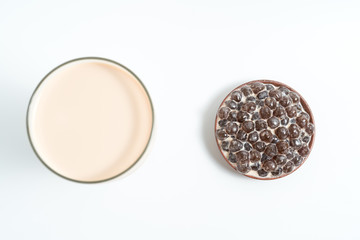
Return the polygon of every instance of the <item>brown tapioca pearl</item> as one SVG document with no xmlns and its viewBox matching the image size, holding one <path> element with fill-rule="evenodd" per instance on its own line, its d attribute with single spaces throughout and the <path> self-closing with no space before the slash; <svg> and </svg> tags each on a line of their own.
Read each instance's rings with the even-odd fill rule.
<svg viewBox="0 0 360 240">
<path fill-rule="evenodd" d="M 241 130 L 239 130 L 236 136 L 237 139 L 242 141 L 246 141 L 247 137 L 247 133 L 245 131 Z"/>
<path fill-rule="evenodd" d="M 257 98 L 260 99 L 264 99 L 268 97 L 268 92 L 267 91 L 263 91 L 259 93 L 258 92 Z"/>
<path fill-rule="evenodd" d="M 267 86 L 266 84 L 266 89 L 269 90 L 269 91 L 274 89 L 274 86 L 269 84 Z"/>
<path fill-rule="evenodd" d="M 294 163 L 290 161 L 289 161 L 284 165 L 283 169 L 284 173 L 290 173 L 294 168 Z"/>
<path fill-rule="evenodd" d="M 291 98 L 287 96 L 283 96 L 279 102 L 283 107 L 287 107 L 291 105 L 292 103 L 292 102 Z"/>
<path fill-rule="evenodd" d="M 237 110 L 241 111 L 240 110 L 242 109 L 242 105 L 245 104 L 243 102 L 239 102 L 237 105 Z"/>
<path fill-rule="evenodd" d="M 287 117 L 285 117 L 285 118 L 281 120 L 281 125 L 286 126 L 289 122 L 289 118 Z"/>
<path fill-rule="evenodd" d="M 307 112 L 302 112 L 301 111 L 300 116 L 302 116 L 308 120 L 310 120 L 310 118 L 309 114 L 305 113 Z"/>
<path fill-rule="evenodd" d="M 289 146 L 289 144 L 285 141 L 279 141 L 276 145 L 277 149 L 280 154 L 286 154 L 288 150 Z"/>
<path fill-rule="evenodd" d="M 237 133 L 239 129 L 239 126 L 234 122 L 229 122 L 226 126 L 226 128 L 225 129 L 228 134 L 233 135 Z"/>
<path fill-rule="evenodd" d="M 280 127 L 276 129 L 275 132 L 277 136 L 280 140 L 284 140 L 285 139 L 289 136 L 289 132 L 287 128 L 285 127 Z"/>
<path fill-rule="evenodd" d="M 221 119 L 223 120 L 218 121 L 219 126 L 221 127 L 225 127 L 228 122 L 229 121 L 225 119 Z"/>
<path fill-rule="evenodd" d="M 271 131 L 269 130 L 264 130 L 260 132 L 260 138 L 262 141 L 270 143 L 273 139 L 273 135 Z"/>
<path fill-rule="evenodd" d="M 257 172 L 260 177 L 266 177 L 268 174 L 269 173 L 262 169 L 258 170 Z"/>
<path fill-rule="evenodd" d="M 253 131 L 255 126 L 254 127 L 254 123 L 251 121 L 246 121 L 242 124 L 242 128 L 245 132 L 249 133 Z"/>
<path fill-rule="evenodd" d="M 300 100 L 299 96 L 297 96 L 299 95 L 293 92 L 290 92 L 289 95 L 292 100 L 292 101 L 294 104 L 299 102 Z"/>
<path fill-rule="evenodd" d="M 260 163 L 258 162 L 256 163 L 255 163 L 251 166 L 251 170 L 258 171 L 260 168 Z"/>
<path fill-rule="evenodd" d="M 265 154 L 270 157 L 274 157 L 278 152 L 277 147 L 275 144 L 270 144 L 266 147 L 265 152 Z"/>
<path fill-rule="evenodd" d="M 305 131 L 311 136 L 312 136 L 315 130 L 314 125 L 312 123 L 308 123 L 306 126 Z"/>
<path fill-rule="evenodd" d="M 230 136 L 223 130 L 219 129 L 218 131 L 217 129 L 217 136 L 219 140 L 224 140 Z"/>
<path fill-rule="evenodd" d="M 218 112 L 218 117 L 221 119 L 227 118 L 229 114 L 230 110 L 229 108 L 225 107 L 221 107 Z"/>
<path fill-rule="evenodd" d="M 227 119 L 229 121 L 236 121 L 237 119 L 237 113 L 238 115 L 237 111 L 231 111 L 228 116 Z"/>
<path fill-rule="evenodd" d="M 298 138 L 300 135 L 300 131 L 299 127 L 295 124 L 291 124 L 289 127 L 289 134 L 291 138 Z"/>
<path fill-rule="evenodd" d="M 253 132 L 251 133 L 250 133 L 248 137 L 248 141 L 251 143 L 255 143 L 257 140 L 258 142 L 259 136 L 257 132 Z"/>
<path fill-rule="evenodd" d="M 267 172 L 271 172 L 275 170 L 276 168 L 276 163 L 274 161 L 270 160 L 266 161 L 265 161 L 262 166 L 263 169 Z"/>
<path fill-rule="evenodd" d="M 250 151 L 252 148 L 252 147 L 247 141 L 244 145 L 244 147 L 246 151 Z"/>
<path fill-rule="evenodd" d="M 281 106 L 277 106 L 279 107 L 276 107 L 273 113 L 274 116 L 280 118 L 280 119 L 284 119 L 286 117 L 286 113 L 285 109 Z"/>
<path fill-rule="evenodd" d="M 269 96 L 274 98 L 278 101 L 281 99 L 282 95 L 281 91 L 277 89 L 273 90 L 272 89 L 269 93 Z"/>
<path fill-rule="evenodd" d="M 267 128 L 267 123 L 263 120 L 257 120 L 255 123 L 256 130 L 259 131 L 260 131 Z"/>
<path fill-rule="evenodd" d="M 248 172 L 252 169 L 248 166 L 240 165 L 237 165 L 237 171 L 243 174 L 249 173 Z"/>
<path fill-rule="evenodd" d="M 310 152 L 310 150 L 308 146 L 302 146 L 298 151 L 299 154 L 304 157 L 305 156 L 307 156 Z"/>
<path fill-rule="evenodd" d="M 236 109 L 237 107 L 237 106 L 236 102 L 232 100 L 229 100 L 225 102 L 226 106 L 230 108 L 231 109 Z"/>
<path fill-rule="evenodd" d="M 241 150 L 243 151 L 240 151 L 236 153 L 237 161 L 240 162 L 245 162 L 247 161 L 248 163 L 249 159 L 249 153 L 247 151 Z"/>
<path fill-rule="evenodd" d="M 264 89 L 265 89 L 265 88 L 264 84 L 257 82 L 250 84 L 250 86 L 253 92 L 256 94 Z"/>
<path fill-rule="evenodd" d="M 260 116 L 258 112 L 256 112 L 252 115 L 251 120 L 256 120 L 260 118 Z"/>
<path fill-rule="evenodd" d="M 291 118 L 296 117 L 297 113 L 297 108 L 294 106 L 290 106 L 286 108 L 287 116 Z"/>
<path fill-rule="evenodd" d="M 271 171 L 272 176 L 277 177 L 281 175 L 283 171 L 282 168 L 278 168 L 278 169 L 272 172 Z"/>
<path fill-rule="evenodd" d="M 300 115 L 300 116 L 296 118 L 296 122 L 298 125 L 299 126 L 302 128 L 306 127 L 306 126 L 308 122 L 308 121 L 304 115 Z"/>
<path fill-rule="evenodd" d="M 294 149 L 298 149 L 302 147 L 302 142 L 298 139 L 291 139 L 290 142 L 290 146 L 294 148 Z"/>
<path fill-rule="evenodd" d="M 303 158 L 302 157 L 297 155 L 298 156 L 296 156 L 291 160 L 294 164 L 296 166 L 302 165 L 300 164 L 303 162 Z"/>
<path fill-rule="evenodd" d="M 287 153 L 286 154 L 287 159 L 291 159 L 295 156 L 294 153 L 294 149 L 293 148 L 289 148 Z"/>
<path fill-rule="evenodd" d="M 248 96 L 246 100 L 246 102 L 256 102 L 256 98 L 253 96 Z"/>
<path fill-rule="evenodd" d="M 255 162 L 256 162 L 260 161 L 261 157 L 260 151 L 259 153 L 257 150 L 251 150 L 250 155 L 250 161 L 254 163 Z"/>
<path fill-rule="evenodd" d="M 242 92 L 244 96 L 248 96 L 248 95 L 252 94 L 252 91 L 250 87 L 246 86 L 245 86 L 241 88 L 241 92 Z"/>
<path fill-rule="evenodd" d="M 269 107 L 271 109 L 275 109 L 277 105 L 277 103 L 275 99 L 276 98 L 269 97 L 267 99 L 266 97 L 264 104 L 265 102 L 265 105 Z"/>
<path fill-rule="evenodd" d="M 290 91 L 290 90 L 283 86 L 281 86 L 281 88 L 280 86 L 278 90 L 282 92 L 284 95 L 288 95 Z"/>
<path fill-rule="evenodd" d="M 273 158 L 269 156 L 264 153 L 263 153 L 261 157 L 261 162 L 264 162 L 272 159 Z"/>
<path fill-rule="evenodd" d="M 280 120 L 278 118 L 273 116 L 274 117 L 269 118 L 267 121 L 268 126 L 273 129 L 277 128 L 280 124 Z"/>
<path fill-rule="evenodd" d="M 261 118 L 263 119 L 267 119 L 271 117 L 271 114 L 272 112 L 270 108 L 266 106 L 264 106 L 260 109 L 259 113 Z"/>
<path fill-rule="evenodd" d="M 310 141 L 310 137 L 308 136 L 304 136 L 306 137 L 303 137 L 302 141 L 305 143 L 308 143 Z"/>
<path fill-rule="evenodd" d="M 228 160 L 232 163 L 236 163 L 237 161 L 236 155 L 230 152 L 229 155 Z"/>
<path fill-rule="evenodd" d="M 240 91 L 234 91 L 233 93 L 232 91 L 231 98 L 231 99 L 237 102 L 240 102 L 242 98 L 242 95 Z"/>
<path fill-rule="evenodd" d="M 230 144 L 229 150 L 232 152 L 235 152 L 240 151 L 243 146 L 243 144 L 238 140 L 232 140 Z"/>
<path fill-rule="evenodd" d="M 278 166 L 283 166 L 287 161 L 287 157 L 284 155 L 275 155 L 277 156 L 273 157 L 273 159 Z"/>
<path fill-rule="evenodd" d="M 266 144 L 263 142 L 257 142 L 253 144 L 254 149 L 260 152 L 263 152 L 265 150 Z"/>
<path fill-rule="evenodd" d="M 250 116 L 247 112 L 239 111 L 237 114 L 237 121 L 241 123 L 242 123 L 250 118 Z"/>
<path fill-rule="evenodd" d="M 229 142 L 227 141 L 223 141 L 221 144 L 221 148 L 225 151 L 229 151 Z"/>
<path fill-rule="evenodd" d="M 273 141 L 272 139 L 271 143 L 277 143 L 279 140 L 277 136 L 275 135 L 273 135 Z"/>
<path fill-rule="evenodd" d="M 247 103 L 242 106 L 242 110 L 250 113 L 255 111 L 256 109 L 256 104 L 253 102 L 249 102 Z"/>
</svg>

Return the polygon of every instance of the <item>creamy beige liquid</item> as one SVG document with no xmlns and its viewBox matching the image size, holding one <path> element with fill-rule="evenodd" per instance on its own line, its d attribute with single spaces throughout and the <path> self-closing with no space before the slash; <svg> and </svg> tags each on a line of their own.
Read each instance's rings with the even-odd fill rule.
<svg viewBox="0 0 360 240">
<path fill-rule="evenodd" d="M 53 71 L 40 85 L 34 94 L 29 107 L 28 118 L 29 135 L 34 148 L 41 159 L 48 167 L 64 177 L 79 181 L 92 182 L 105 180 L 113 177 L 127 170 L 136 163 L 145 150 L 150 138 L 153 122 L 153 115 L 151 102 L 147 93 L 142 85 L 134 75 L 120 65 L 101 59 L 84 59 L 68 63 Z"/>
</svg>

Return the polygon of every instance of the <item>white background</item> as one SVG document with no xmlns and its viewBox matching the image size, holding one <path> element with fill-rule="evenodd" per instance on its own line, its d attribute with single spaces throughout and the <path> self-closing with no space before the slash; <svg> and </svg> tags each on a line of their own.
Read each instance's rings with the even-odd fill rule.
<svg viewBox="0 0 360 240">
<path fill-rule="evenodd" d="M 230 239 L 360 239 L 360 179 L 359 129 L 360 31 L 360 4 L 359 0 L 317 1 L 193 1 L 8 1 L 0 0 L 0 239 Z M 136 73 L 148 88 L 155 107 L 156 125 L 152 147 L 141 167 L 128 176 L 99 184 L 79 184 L 62 179 L 43 166 L 32 151 L 26 135 L 25 118 L 29 98 L 37 84 L 48 71 L 67 60 L 85 56 L 97 56 L 109 58 L 124 64 Z M 232 170 L 222 158 L 215 144 L 213 128 L 216 109 L 229 91 L 246 81 L 265 78 L 284 82 L 299 91 L 309 103 L 315 116 L 317 134 L 313 151 L 305 164 L 290 176 L 274 181 L 262 181 L 246 178 Z"/>
</svg>

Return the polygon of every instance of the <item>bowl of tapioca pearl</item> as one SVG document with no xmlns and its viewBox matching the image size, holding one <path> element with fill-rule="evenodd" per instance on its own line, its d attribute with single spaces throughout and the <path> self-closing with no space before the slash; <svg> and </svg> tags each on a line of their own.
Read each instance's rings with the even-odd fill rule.
<svg viewBox="0 0 360 240">
<path fill-rule="evenodd" d="M 289 175 L 299 168 L 307 159 L 313 146 L 315 134 L 314 118 L 309 106 L 303 97 L 296 91 L 283 83 L 271 80 L 255 80 L 241 85 L 229 93 L 222 102 L 216 114 L 215 131 L 216 141 L 220 151 L 224 158 L 235 171 L 248 177 L 264 180 L 277 179 Z"/>
</svg>

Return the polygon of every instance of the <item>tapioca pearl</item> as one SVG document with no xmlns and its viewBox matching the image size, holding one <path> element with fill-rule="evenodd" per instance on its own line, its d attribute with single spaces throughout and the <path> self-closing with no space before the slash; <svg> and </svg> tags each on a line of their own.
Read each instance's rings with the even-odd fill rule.
<svg viewBox="0 0 360 240">
<path fill-rule="evenodd" d="M 260 132 L 260 138 L 262 141 L 270 143 L 273 139 L 273 135 L 271 131 L 269 130 L 264 130 Z"/>
<path fill-rule="evenodd" d="M 244 96 L 248 96 L 252 94 L 252 91 L 250 87 L 246 86 L 242 87 L 240 91 L 241 91 Z"/>
<path fill-rule="evenodd" d="M 246 121 L 242 124 L 242 128 L 245 132 L 249 133 L 253 131 L 255 127 L 254 124 L 254 122 L 250 121 Z"/>
<path fill-rule="evenodd" d="M 267 128 L 267 123 L 263 120 L 257 120 L 255 123 L 255 127 L 257 131 L 260 131 Z"/>
<path fill-rule="evenodd" d="M 310 150 L 308 146 L 302 146 L 298 151 L 299 154 L 304 157 L 308 155 L 310 152 Z"/>
<path fill-rule="evenodd" d="M 252 166 L 251 164 L 251 170 L 256 171 L 258 171 L 260 168 L 260 164 L 258 161 L 256 164 L 255 162 Z"/>
<path fill-rule="evenodd" d="M 268 126 L 273 129 L 277 128 L 280 124 L 280 120 L 278 118 L 273 116 L 274 117 L 269 118 L 267 121 Z"/>
<path fill-rule="evenodd" d="M 217 136 L 219 140 L 224 140 L 228 138 L 230 136 L 223 130 L 219 129 L 218 131 L 217 129 Z"/>
<path fill-rule="evenodd" d="M 264 104 L 265 102 L 265 105 L 269 107 L 271 109 L 275 109 L 277 105 L 277 103 L 275 99 L 276 98 L 269 97 L 267 99 L 266 97 Z"/>
<path fill-rule="evenodd" d="M 246 100 L 246 102 L 256 102 L 256 98 L 253 96 L 248 96 Z"/>
<path fill-rule="evenodd" d="M 279 141 L 276 145 L 276 147 L 279 153 L 282 154 L 286 154 L 289 148 L 289 144 L 285 141 Z"/>
<path fill-rule="evenodd" d="M 218 117 L 221 119 L 227 118 L 230 112 L 230 108 L 226 107 L 221 107 L 218 112 Z"/>
<path fill-rule="evenodd" d="M 283 93 L 283 95 L 288 95 L 290 92 L 291 91 L 287 88 L 283 86 L 282 86 L 277 89 Z"/>
<path fill-rule="evenodd" d="M 237 161 L 236 155 L 230 152 L 229 155 L 228 160 L 232 163 L 236 163 Z"/>
<path fill-rule="evenodd" d="M 251 118 L 250 117 L 249 113 L 243 111 L 239 111 L 237 114 L 236 118 L 238 122 L 242 123 L 247 120 Z"/>
<path fill-rule="evenodd" d="M 263 108 L 262 106 L 259 112 L 260 116 L 262 119 L 266 119 L 270 118 L 272 113 L 271 109 L 267 106 L 263 106 Z"/>
<path fill-rule="evenodd" d="M 264 104 L 264 101 L 260 100 L 256 100 L 256 104 L 259 108 L 263 106 L 264 106 L 265 102 Z"/>
<path fill-rule="evenodd" d="M 221 147 L 223 151 L 229 151 L 229 142 L 228 141 L 224 141 L 221 143 Z"/>
<path fill-rule="evenodd" d="M 261 177 L 266 177 L 269 173 L 262 169 L 261 169 L 257 171 L 258 175 Z"/>
<path fill-rule="evenodd" d="M 241 173 L 246 173 L 250 171 L 251 170 L 249 166 L 249 161 L 243 160 L 238 160 L 237 163 L 237 171 L 239 171 Z"/>
<path fill-rule="evenodd" d="M 271 143 L 276 143 L 280 140 L 279 139 L 276 135 L 273 135 L 273 141 L 272 139 Z"/>
<path fill-rule="evenodd" d="M 273 144 L 269 144 L 265 149 L 265 152 L 264 152 L 267 156 L 271 157 L 275 157 L 273 156 L 277 155 L 278 152 L 277 145 Z"/>
<path fill-rule="evenodd" d="M 308 122 L 307 118 L 303 115 L 300 115 L 300 116 L 296 118 L 296 121 L 297 125 L 301 127 L 301 128 L 305 128 L 308 123 Z"/>
<path fill-rule="evenodd" d="M 264 84 L 259 82 L 254 82 L 256 83 L 251 83 L 250 86 L 253 92 L 256 94 L 261 91 L 265 89 L 265 85 Z"/>
<path fill-rule="evenodd" d="M 292 172 L 292 171 L 294 168 L 294 163 L 292 161 L 288 161 L 284 166 L 283 169 L 284 173 L 288 173 Z"/>
<path fill-rule="evenodd" d="M 237 133 L 239 129 L 238 123 L 237 125 L 235 122 L 229 122 L 226 126 L 226 128 L 225 129 L 228 134 L 233 135 Z"/>
<path fill-rule="evenodd" d="M 254 149 L 260 152 L 263 152 L 265 150 L 266 146 L 265 142 L 257 141 L 259 142 L 254 143 L 253 148 L 254 146 Z"/>
<path fill-rule="evenodd" d="M 312 123 L 308 123 L 306 126 L 305 131 L 311 136 L 312 136 L 315 130 L 315 128 L 313 124 Z"/>
<path fill-rule="evenodd" d="M 275 90 L 271 90 L 269 93 L 269 96 L 275 98 L 275 100 L 279 101 L 281 98 L 283 96 L 281 91 L 277 89 L 273 89 Z"/>
<path fill-rule="evenodd" d="M 268 91 L 271 90 L 275 89 L 273 85 L 268 84 L 267 83 L 266 88 Z"/>
<path fill-rule="evenodd" d="M 248 142 L 253 143 L 255 143 L 257 140 L 258 142 L 259 136 L 257 132 L 253 132 L 249 134 L 248 138 Z"/>
<path fill-rule="evenodd" d="M 277 106 L 273 112 L 273 114 L 274 116 L 279 118 L 280 119 L 284 119 L 286 117 L 286 113 L 285 109 L 281 106 L 278 106 L 278 108 Z"/>
<path fill-rule="evenodd" d="M 278 168 L 278 169 L 272 172 L 271 173 L 272 176 L 277 177 L 281 175 L 282 175 L 283 171 L 283 169 L 282 168 Z"/>
<path fill-rule="evenodd" d="M 247 141 L 244 145 L 244 149 L 247 151 L 249 151 L 253 148 L 252 147 Z"/>
<path fill-rule="evenodd" d="M 269 161 L 265 161 L 262 165 L 262 168 L 267 172 L 271 172 L 275 170 L 276 168 L 276 163 L 274 161 L 270 160 L 267 160 Z"/>
<path fill-rule="evenodd" d="M 264 153 L 263 153 L 261 157 L 261 162 L 264 162 L 272 159 L 273 158 L 269 156 Z"/>
<path fill-rule="evenodd" d="M 306 137 L 303 137 L 302 141 L 305 143 L 308 143 L 310 141 L 310 137 L 308 136 L 304 136 Z"/>
<path fill-rule="evenodd" d="M 296 166 L 300 166 L 304 159 L 304 158 L 298 155 L 296 156 L 291 160 L 294 164 Z"/>
<path fill-rule="evenodd" d="M 229 121 L 236 121 L 237 120 L 237 116 L 238 112 L 236 111 L 232 111 L 230 112 L 229 113 L 227 119 Z"/>
<path fill-rule="evenodd" d="M 234 91 L 233 93 L 232 91 L 231 98 L 231 99 L 235 101 L 236 102 L 240 102 L 242 98 L 242 95 L 240 91 Z"/>
<path fill-rule="evenodd" d="M 283 166 L 287 161 L 287 157 L 284 155 L 277 155 L 273 157 L 273 159 L 278 166 Z"/>
<path fill-rule="evenodd" d="M 287 158 L 287 159 L 291 159 L 295 156 L 294 151 L 294 149 L 293 148 L 289 148 L 286 154 L 285 154 Z"/>
<path fill-rule="evenodd" d="M 242 150 L 236 153 L 237 161 L 240 162 L 248 162 L 249 160 L 249 152 Z"/>
<path fill-rule="evenodd" d="M 260 114 L 257 112 L 256 112 L 252 115 L 251 120 L 256 120 L 260 118 Z"/>
<path fill-rule="evenodd" d="M 300 97 L 298 96 L 299 95 L 293 92 L 290 92 L 289 95 L 292 100 L 292 101 L 294 104 L 299 102 L 300 101 Z"/>
<path fill-rule="evenodd" d="M 257 98 L 262 100 L 263 99 L 267 98 L 268 96 L 268 92 L 267 91 L 263 91 L 257 94 Z"/>
<path fill-rule="evenodd" d="M 235 140 L 232 140 L 230 144 L 229 149 L 232 152 L 236 152 L 242 149 L 243 145 L 239 140 L 233 139 Z"/>
<path fill-rule="evenodd" d="M 302 141 L 301 143 L 300 139 L 291 139 L 290 142 L 290 146 L 294 148 L 294 149 L 298 149 L 302 147 Z"/>
<path fill-rule="evenodd" d="M 245 103 L 242 107 L 242 110 L 246 112 L 251 113 L 255 111 L 256 110 L 256 106 L 255 102 L 249 102 Z"/>
<path fill-rule="evenodd" d="M 245 102 L 239 102 L 237 105 L 237 110 L 241 111 L 239 110 L 241 110 L 244 103 Z"/>
<path fill-rule="evenodd" d="M 229 100 L 225 102 L 226 106 L 230 108 L 230 109 L 234 109 L 233 110 L 237 108 L 237 103 L 236 102 L 232 100 Z"/>
<path fill-rule="evenodd" d="M 256 150 L 251 150 L 250 153 L 249 157 L 250 161 L 254 163 L 255 162 L 257 162 L 261 160 L 261 156 L 260 152 L 259 152 Z"/>
<path fill-rule="evenodd" d="M 291 105 L 292 103 L 292 101 L 290 97 L 288 96 L 283 96 L 279 102 L 283 107 L 287 107 Z"/>
<path fill-rule="evenodd" d="M 237 139 L 242 141 L 246 141 L 247 137 L 247 133 L 245 131 L 241 130 L 239 130 L 236 136 Z"/>
<path fill-rule="evenodd" d="M 290 106 L 286 108 L 286 112 L 288 117 L 291 118 L 293 118 L 297 116 L 297 108 L 294 106 Z"/>
<path fill-rule="evenodd" d="M 282 140 L 286 139 L 289 135 L 289 132 L 287 128 L 285 127 L 278 127 L 275 131 L 276 134 L 279 139 Z"/>
<path fill-rule="evenodd" d="M 288 129 L 289 129 L 289 134 L 291 138 L 298 138 L 300 135 L 300 131 L 299 127 L 295 124 L 291 124 Z"/>
<path fill-rule="evenodd" d="M 218 121 L 219 126 L 221 127 L 225 127 L 228 122 L 229 121 L 225 119 L 221 119 L 223 120 Z"/>
<path fill-rule="evenodd" d="M 285 118 L 281 120 L 281 125 L 286 126 L 289 122 L 289 118 L 287 117 L 285 117 Z"/>
</svg>

